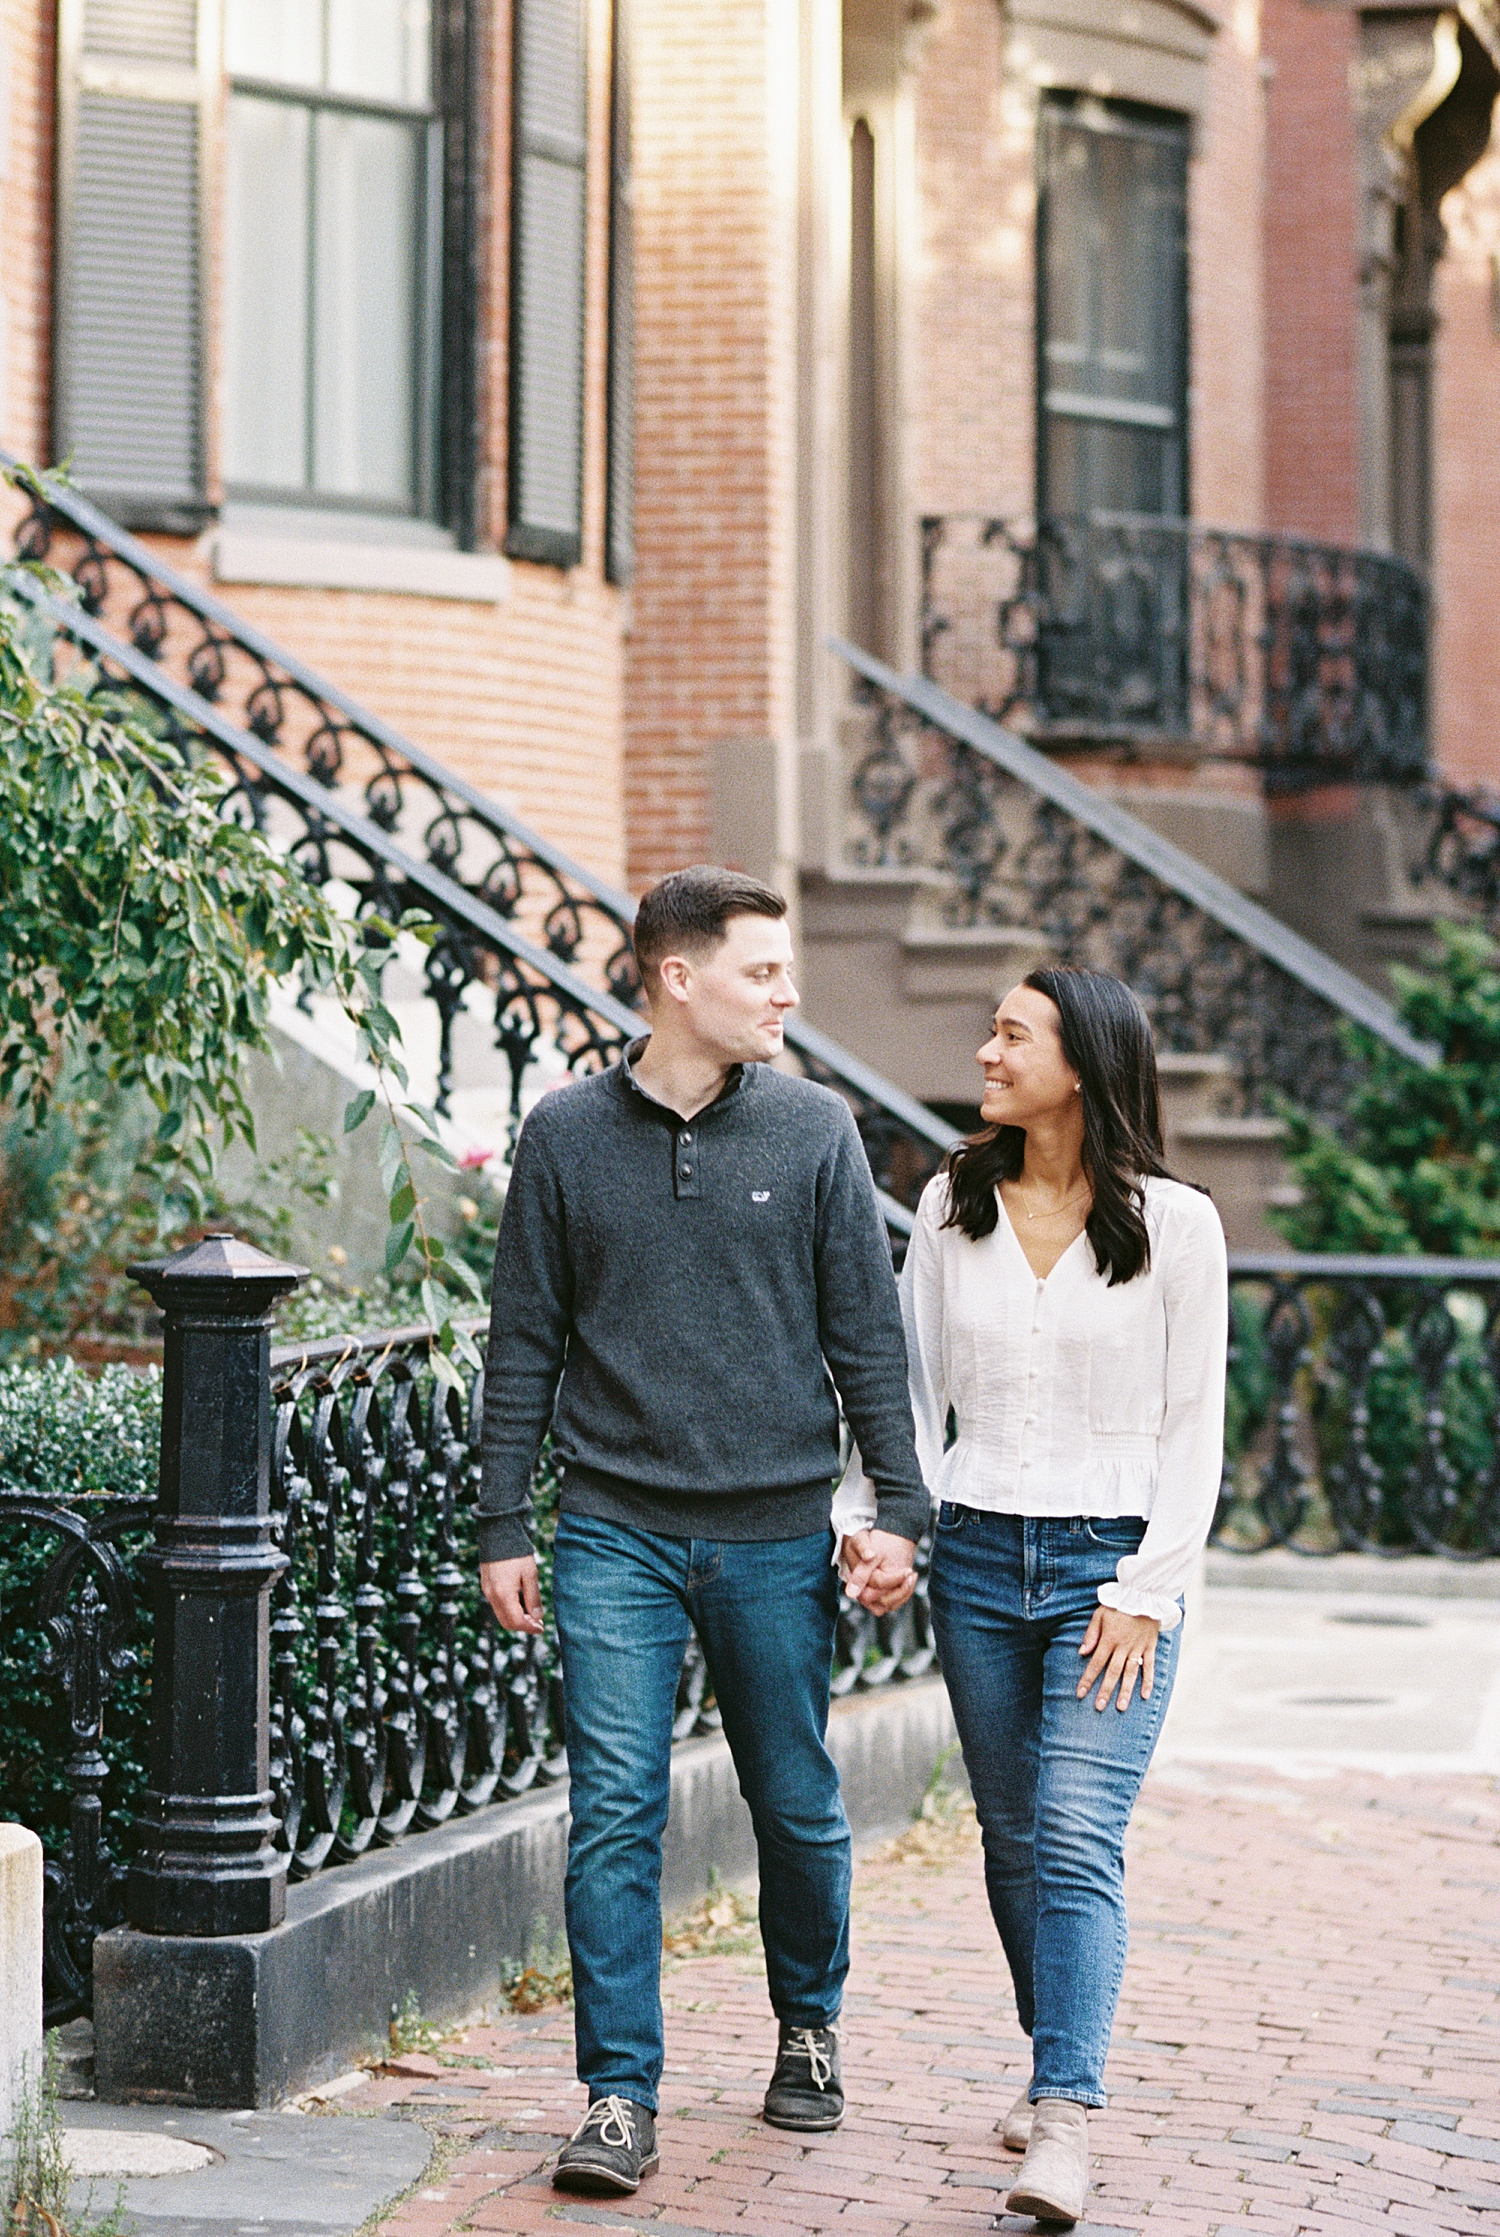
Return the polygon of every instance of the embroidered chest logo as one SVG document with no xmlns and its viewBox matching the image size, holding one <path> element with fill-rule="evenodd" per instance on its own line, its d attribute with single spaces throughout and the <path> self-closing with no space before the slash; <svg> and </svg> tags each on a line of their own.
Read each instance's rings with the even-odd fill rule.
<svg viewBox="0 0 1500 2237">
<path fill-rule="evenodd" d="M 767 1190 L 752 1190 L 751 1195 L 752 1202 L 759 1204 L 769 1201 L 771 1192 Z"/>
</svg>

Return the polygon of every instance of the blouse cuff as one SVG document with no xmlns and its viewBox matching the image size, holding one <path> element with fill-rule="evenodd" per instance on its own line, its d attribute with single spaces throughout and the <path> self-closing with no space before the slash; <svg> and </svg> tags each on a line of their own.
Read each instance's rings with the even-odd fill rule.
<svg viewBox="0 0 1500 2237">
<path fill-rule="evenodd" d="M 1182 1620 L 1183 1609 L 1180 1597 L 1157 1593 L 1115 1582 L 1099 1585 L 1098 1598 L 1101 1603 L 1127 1615 L 1143 1617 L 1156 1621 L 1163 1633 L 1173 1631 Z"/>
</svg>

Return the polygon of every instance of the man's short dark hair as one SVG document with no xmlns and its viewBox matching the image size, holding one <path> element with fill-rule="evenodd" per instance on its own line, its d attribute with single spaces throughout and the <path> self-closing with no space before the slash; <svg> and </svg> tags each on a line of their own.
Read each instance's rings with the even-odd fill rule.
<svg viewBox="0 0 1500 2237">
<path fill-rule="evenodd" d="M 778 920 L 787 916 L 787 901 L 770 887 L 744 873 L 712 865 L 698 865 L 670 873 L 645 893 L 639 904 L 633 930 L 634 951 L 643 983 L 649 988 L 654 973 L 671 953 L 702 959 L 723 941 L 730 920 L 750 914 Z"/>
</svg>

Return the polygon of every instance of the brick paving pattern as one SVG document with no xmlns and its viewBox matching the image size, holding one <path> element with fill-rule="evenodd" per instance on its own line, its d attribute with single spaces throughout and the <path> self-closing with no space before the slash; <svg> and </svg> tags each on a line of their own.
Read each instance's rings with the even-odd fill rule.
<svg viewBox="0 0 1500 2237">
<path fill-rule="evenodd" d="M 1485 1779 L 1397 1781 L 1344 1773 L 1293 1784 L 1264 1773 L 1158 1775 L 1148 1786 L 1131 1835 L 1132 1949 L 1110 2067 L 1111 2107 L 1092 2119 L 1095 2182 L 1084 2229 L 1092 2236 L 1344 2237 L 1358 2229 L 1421 2237 L 1500 2230 L 1500 1782 Z M 382 2224 L 382 2237 L 446 2237 L 446 2233 L 648 2229 L 663 2237 L 941 2236 L 1036 2227 L 1003 2211 L 1016 2166 L 991 2133 L 1028 2067 L 982 1891 L 971 1826 L 913 1834 L 859 1865 L 844 2065 L 850 2112 L 837 2134 L 803 2139 L 769 2129 L 756 2117 L 774 2045 L 757 1955 L 706 1954 L 675 1963 L 667 1975 L 668 2061 L 660 2126 L 662 2171 L 621 2203 L 563 2197 L 547 2182 L 547 2162 L 585 2103 L 572 2074 L 571 2014 L 555 2010 L 471 2031 L 448 2051 L 474 2064 L 412 2059 L 341 2101 L 345 2108 L 427 2120 L 446 2139 L 432 2176 Z"/>
</svg>

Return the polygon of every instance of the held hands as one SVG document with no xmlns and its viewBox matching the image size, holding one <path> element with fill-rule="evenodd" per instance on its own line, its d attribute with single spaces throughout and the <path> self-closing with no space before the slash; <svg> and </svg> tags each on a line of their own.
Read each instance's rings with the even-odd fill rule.
<svg viewBox="0 0 1500 2237">
<path fill-rule="evenodd" d="M 877 1616 L 894 1613 L 907 1602 L 915 1588 L 914 1543 L 905 1538 L 870 1527 L 843 1535 L 839 1550 L 839 1567 L 848 1595 Z"/>
<path fill-rule="evenodd" d="M 1153 1690 L 1155 1652 L 1160 1626 L 1153 1618 L 1128 1615 L 1100 1603 L 1095 1610 L 1078 1652 L 1089 1659 L 1077 1687 L 1077 1697 L 1082 1701 L 1102 1672 L 1095 1708 L 1103 1712 L 1118 1685 L 1117 1709 L 1122 1713 L 1128 1708 L 1138 1677 L 1142 1700 L 1149 1699 Z"/>
<path fill-rule="evenodd" d="M 502 1627 L 510 1631 L 540 1635 L 544 1629 L 537 1566 L 533 1555 L 513 1559 L 483 1562 L 480 1566 L 480 1582 L 483 1595 Z"/>
</svg>

